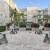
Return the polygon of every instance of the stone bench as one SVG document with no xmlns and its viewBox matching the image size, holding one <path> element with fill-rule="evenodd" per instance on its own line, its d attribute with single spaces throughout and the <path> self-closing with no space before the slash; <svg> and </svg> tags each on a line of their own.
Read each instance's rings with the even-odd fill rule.
<svg viewBox="0 0 50 50">
<path fill-rule="evenodd" d="M 7 39 L 5 34 L 0 33 L 0 44 L 7 43 L 8 43 Z"/>
<path fill-rule="evenodd" d="M 45 42 L 50 41 L 50 37 L 49 39 L 48 34 L 46 34 L 43 42 Z"/>
</svg>

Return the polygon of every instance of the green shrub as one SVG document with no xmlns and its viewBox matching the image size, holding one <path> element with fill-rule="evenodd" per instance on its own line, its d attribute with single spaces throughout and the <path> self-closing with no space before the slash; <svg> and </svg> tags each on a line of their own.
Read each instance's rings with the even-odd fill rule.
<svg viewBox="0 0 50 50">
<path fill-rule="evenodd" d="M 44 30 L 44 28 L 41 29 Z"/>
<path fill-rule="evenodd" d="M 25 23 L 21 22 L 19 24 L 20 27 L 26 27 Z"/>
<path fill-rule="evenodd" d="M 6 26 L 0 26 L 0 32 L 2 32 L 6 30 Z"/>
<path fill-rule="evenodd" d="M 43 24 L 43 20 L 40 20 L 39 23 L 42 24 Z"/>
</svg>

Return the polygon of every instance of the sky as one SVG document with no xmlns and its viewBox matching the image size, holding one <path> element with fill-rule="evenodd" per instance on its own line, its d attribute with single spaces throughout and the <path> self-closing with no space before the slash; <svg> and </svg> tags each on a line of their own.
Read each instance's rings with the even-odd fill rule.
<svg viewBox="0 0 50 50">
<path fill-rule="evenodd" d="M 13 0 L 13 1 L 16 5 L 17 7 L 21 9 L 26 8 L 30 6 L 33 6 L 41 8 L 47 8 L 50 3 L 50 0 Z"/>
</svg>

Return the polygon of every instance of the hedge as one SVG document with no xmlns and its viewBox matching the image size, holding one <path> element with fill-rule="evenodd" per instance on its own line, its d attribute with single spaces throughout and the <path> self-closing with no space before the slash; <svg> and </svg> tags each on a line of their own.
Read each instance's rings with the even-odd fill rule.
<svg viewBox="0 0 50 50">
<path fill-rule="evenodd" d="M 25 23 L 22 22 L 18 25 L 21 27 L 26 27 Z"/>
<path fill-rule="evenodd" d="M 6 26 L 0 26 L 0 32 L 2 32 L 6 30 Z"/>
</svg>

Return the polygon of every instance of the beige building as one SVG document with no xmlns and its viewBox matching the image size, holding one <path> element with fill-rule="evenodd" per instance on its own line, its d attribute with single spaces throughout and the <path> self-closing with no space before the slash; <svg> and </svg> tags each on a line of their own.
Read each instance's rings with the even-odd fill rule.
<svg viewBox="0 0 50 50">
<path fill-rule="evenodd" d="M 38 23 L 42 21 L 43 23 L 48 22 L 48 19 L 44 19 L 43 21 L 43 15 L 50 13 L 47 11 L 49 11 L 48 8 L 42 9 L 43 8 L 33 7 L 28 7 L 25 9 L 23 9 L 24 14 L 27 20 L 25 21 L 28 22 Z M 33 18 L 33 15 L 37 15 L 37 18 Z M 49 9 L 50 9 L 50 8 L 49 7 Z"/>
<path fill-rule="evenodd" d="M 50 15 L 50 3 L 48 6 L 48 15 Z M 48 23 L 50 23 L 50 19 L 48 19 Z"/>
<path fill-rule="evenodd" d="M 18 9 L 16 5 L 13 1 L 14 0 L 5 0 L 3 1 L 7 2 L 8 6 L 9 4 L 9 9 L 11 10 L 16 8 L 19 13 L 20 13 L 22 12 Z"/>
<path fill-rule="evenodd" d="M 27 22 L 34 22 L 38 23 L 38 19 L 37 21 L 38 18 L 35 18 L 34 20 L 33 15 L 37 15 L 38 14 L 38 10 L 43 10 L 41 8 L 35 7 L 27 7 L 26 9 L 26 13 L 24 10 L 24 14 L 27 14 L 26 19 L 27 17 Z"/>
<path fill-rule="evenodd" d="M 10 11 L 11 10 L 15 8 L 15 5 L 12 0 L 4 0 L 9 6 Z"/>
<path fill-rule="evenodd" d="M 9 21 L 10 23 L 9 12 L 9 7 L 7 3 L 3 0 L 0 0 L 0 25 L 6 25 Z"/>
</svg>

